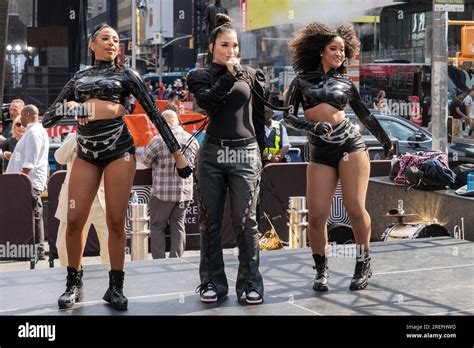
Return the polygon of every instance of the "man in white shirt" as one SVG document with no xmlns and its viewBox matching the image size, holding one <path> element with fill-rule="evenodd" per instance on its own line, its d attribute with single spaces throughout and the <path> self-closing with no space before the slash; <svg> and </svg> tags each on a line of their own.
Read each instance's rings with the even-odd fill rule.
<svg viewBox="0 0 474 348">
<path fill-rule="evenodd" d="M 39 112 L 36 106 L 30 104 L 25 106 L 21 112 L 21 123 L 26 128 L 26 132 L 17 144 L 9 162 L 6 173 L 23 173 L 29 176 L 32 182 L 33 190 L 32 194 L 34 203 L 35 227 L 35 244 L 39 244 L 38 255 L 39 259 L 44 259 L 44 228 L 42 215 L 43 209 L 41 198 L 42 193 L 46 187 L 47 180 L 49 169 L 48 159 L 49 145 L 49 139 L 46 131 L 39 121 Z"/>
<path fill-rule="evenodd" d="M 468 93 L 468 95 L 464 98 L 463 103 L 465 106 L 465 114 L 470 117 L 470 122 L 469 129 L 470 127 L 469 135 L 473 136 L 474 137 L 473 131 L 474 127 L 474 88 L 471 88 Z"/>
</svg>

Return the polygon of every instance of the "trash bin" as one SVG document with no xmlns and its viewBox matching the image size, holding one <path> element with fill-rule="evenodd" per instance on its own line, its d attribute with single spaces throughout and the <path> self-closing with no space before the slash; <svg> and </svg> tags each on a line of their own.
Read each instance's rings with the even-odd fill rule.
<svg viewBox="0 0 474 348">
<path fill-rule="evenodd" d="M 149 237 L 150 233 L 149 228 L 148 204 L 138 203 L 138 198 L 136 197 L 136 193 L 134 193 L 132 200 L 130 204 L 131 212 L 130 222 L 131 222 L 131 261 L 142 260 L 147 260 L 149 247 L 148 246 Z"/>
<path fill-rule="evenodd" d="M 289 198 L 289 211 L 288 209 L 289 217 L 289 248 L 303 248 L 307 246 L 307 227 L 308 225 L 307 220 L 306 197 L 302 196 L 294 196 Z"/>
</svg>

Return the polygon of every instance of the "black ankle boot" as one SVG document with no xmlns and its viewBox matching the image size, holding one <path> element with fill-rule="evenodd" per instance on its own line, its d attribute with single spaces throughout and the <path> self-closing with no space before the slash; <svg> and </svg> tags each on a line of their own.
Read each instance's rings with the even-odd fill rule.
<svg viewBox="0 0 474 348">
<path fill-rule="evenodd" d="M 112 270 L 109 273 L 109 287 L 103 297 L 104 300 L 111 304 L 114 309 L 121 310 L 127 310 L 128 300 L 123 293 L 124 271 Z"/>
<path fill-rule="evenodd" d="M 366 288 L 368 284 L 368 278 L 370 278 L 372 274 L 370 263 L 371 258 L 369 256 L 369 252 L 364 250 L 364 255 L 361 257 L 358 256 L 356 262 L 354 275 L 351 281 L 350 290 L 361 290 Z"/>
<path fill-rule="evenodd" d="M 83 273 L 82 269 L 79 271 L 72 267 L 67 267 L 66 290 L 60 297 L 58 300 L 58 305 L 60 309 L 71 308 L 75 303 L 83 300 L 83 283 L 82 281 Z"/>
<path fill-rule="evenodd" d="M 327 257 L 324 255 L 322 256 L 318 254 L 313 254 L 314 262 L 315 260 L 315 266 L 312 268 L 316 269 L 316 276 L 314 281 L 313 288 L 316 291 L 328 291 L 328 274 Z"/>
</svg>

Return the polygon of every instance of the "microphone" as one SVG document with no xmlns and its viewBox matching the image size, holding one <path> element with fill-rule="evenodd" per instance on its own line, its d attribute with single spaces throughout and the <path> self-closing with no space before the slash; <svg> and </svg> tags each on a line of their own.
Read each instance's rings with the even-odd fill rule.
<svg viewBox="0 0 474 348">
<path fill-rule="evenodd" d="M 234 64 L 233 67 L 234 71 L 236 74 L 236 78 L 239 78 L 243 76 L 243 70 L 240 64 Z"/>
</svg>

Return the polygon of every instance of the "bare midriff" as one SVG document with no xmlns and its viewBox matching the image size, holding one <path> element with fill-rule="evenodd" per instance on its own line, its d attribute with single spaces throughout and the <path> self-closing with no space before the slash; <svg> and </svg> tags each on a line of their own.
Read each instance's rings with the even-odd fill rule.
<svg viewBox="0 0 474 348">
<path fill-rule="evenodd" d="M 93 98 L 84 102 L 83 104 L 88 106 L 87 107 L 88 112 L 91 114 L 89 121 L 101 120 L 108 119 L 112 119 L 120 117 L 125 115 L 125 109 L 123 105 L 109 101 L 102 100 Z"/>
<path fill-rule="evenodd" d="M 326 121 L 332 125 L 335 125 L 339 123 L 344 120 L 345 116 L 345 112 L 336 108 L 331 105 L 326 103 L 322 103 L 315 106 L 309 109 L 305 110 L 304 115 L 306 119 L 316 122 L 322 121 Z"/>
</svg>

